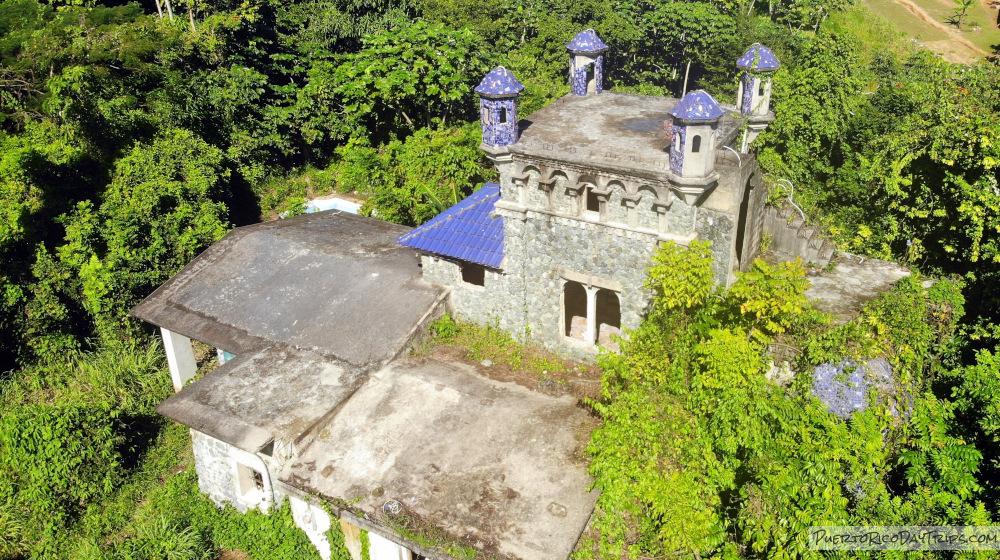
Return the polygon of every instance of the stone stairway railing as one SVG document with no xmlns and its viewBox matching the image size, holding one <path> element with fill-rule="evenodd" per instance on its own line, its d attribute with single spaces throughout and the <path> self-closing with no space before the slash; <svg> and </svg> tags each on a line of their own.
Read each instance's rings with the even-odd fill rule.
<svg viewBox="0 0 1000 560">
<path fill-rule="evenodd" d="M 782 208 L 767 206 L 765 210 L 764 231 L 772 237 L 769 249 L 780 261 L 793 260 L 797 257 L 801 258 L 803 263 L 810 263 L 821 268 L 828 265 L 836 250 L 834 244 L 822 236 L 819 229 L 805 223 L 799 214 L 791 208 Z"/>
</svg>

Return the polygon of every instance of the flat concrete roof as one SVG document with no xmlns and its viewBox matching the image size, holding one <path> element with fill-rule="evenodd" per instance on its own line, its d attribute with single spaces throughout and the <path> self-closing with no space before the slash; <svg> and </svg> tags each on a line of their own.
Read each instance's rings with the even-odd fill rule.
<svg viewBox="0 0 1000 560">
<path fill-rule="evenodd" d="M 269 348 L 256 353 L 244 354 L 226 363 L 170 397 L 155 408 L 157 412 L 187 426 L 250 452 L 255 452 L 271 440 L 291 443 L 310 432 L 311 428 L 359 387 L 364 375 L 310 351 L 287 348 Z"/>
<path fill-rule="evenodd" d="M 386 503 L 399 503 L 399 514 L 439 529 L 459 542 L 498 556 L 535 560 L 568 558 L 589 520 L 598 494 L 587 490 L 592 482 L 582 457 L 589 435 L 588 414 L 569 397 L 558 398 L 536 393 L 512 383 L 501 383 L 478 375 L 468 365 L 409 356 L 373 374 L 339 409 L 315 429 L 317 435 L 279 475 L 279 480 L 304 491 L 333 498 L 360 515 L 391 521 L 393 514 L 382 509 Z"/>
<path fill-rule="evenodd" d="M 831 271 L 825 271 L 808 278 L 812 286 L 804 293 L 817 310 L 835 315 L 835 324 L 845 323 L 857 317 L 865 303 L 890 290 L 895 282 L 911 274 L 909 269 L 896 263 L 882 260 L 862 257 L 841 252 L 835 259 L 835 265 Z"/>
<path fill-rule="evenodd" d="M 133 316 L 238 355 L 278 344 L 307 349 L 361 368 L 378 367 L 404 350 L 422 319 L 444 298 L 444 289 L 424 282 L 415 250 L 399 245 L 395 239 L 412 228 L 334 210 L 237 228 L 212 246 L 132 310 Z"/>
<path fill-rule="evenodd" d="M 606 91 L 596 95 L 579 96 L 571 94 L 565 96 L 521 121 L 521 138 L 509 148 L 513 153 L 571 163 L 586 167 L 595 167 L 627 175 L 666 181 L 669 168 L 665 123 L 671 120 L 669 112 L 680 100 L 670 98 Z M 736 106 L 721 104 L 726 113 L 721 119 L 717 139 L 717 146 L 723 146 L 732 134 L 736 133 L 743 119 L 738 116 Z"/>
</svg>

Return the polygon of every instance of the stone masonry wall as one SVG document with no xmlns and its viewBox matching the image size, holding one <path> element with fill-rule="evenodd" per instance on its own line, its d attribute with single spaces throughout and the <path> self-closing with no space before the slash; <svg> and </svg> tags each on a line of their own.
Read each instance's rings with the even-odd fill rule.
<svg viewBox="0 0 1000 560">
<path fill-rule="evenodd" d="M 725 284 L 732 273 L 733 259 L 733 249 L 735 242 L 736 224 L 731 215 L 723 212 L 703 208 L 698 211 L 696 228 L 699 235 L 699 239 L 711 241 L 711 251 L 713 255 L 712 271 L 715 283 Z"/>
<path fill-rule="evenodd" d="M 505 277 L 527 279 L 522 285 L 526 324 L 533 340 L 545 346 L 586 359 L 593 359 L 594 351 L 565 346 L 561 331 L 563 272 L 594 277 L 595 285 L 618 285 L 622 329 L 638 328 L 652 295 L 642 287 L 653 254 L 657 246 L 656 236 L 568 218 L 561 218 L 530 212 L 526 214 L 504 211 L 505 239 L 508 254 Z M 517 293 L 517 286 L 508 286 L 509 293 Z"/>
<path fill-rule="evenodd" d="M 191 433 L 196 471 L 198 476 L 199 490 L 210 497 L 220 507 L 228 503 L 244 513 L 251 508 L 260 508 L 266 511 L 273 503 L 282 499 L 283 495 L 275 495 L 267 468 L 260 457 L 237 448 L 205 434 L 192 429 Z M 263 475 L 264 492 L 244 494 L 241 490 L 238 475 L 238 464 L 257 470 Z"/>
<path fill-rule="evenodd" d="M 525 318 L 523 301 L 524 295 L 522 290 L 512 291 L 513 282 L 503 272 L 486 268 L 483 287 L 462 282 L 460 266 L 458 262 L 438 257 L 424 255 L 421 259 L 424 279 L 430 283 L 452 287 L 450 296 L 452 312 L 456 320 L 486 326 L 495 325 L 502 330 L 513 333 L 523 332 Z"/>
</svg>

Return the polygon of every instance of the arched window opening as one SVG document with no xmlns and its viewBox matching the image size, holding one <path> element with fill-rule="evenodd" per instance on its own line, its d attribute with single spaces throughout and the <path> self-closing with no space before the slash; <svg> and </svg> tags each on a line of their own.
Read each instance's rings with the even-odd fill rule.
<svg viewBox="0 0 1000 560">
<path fill-rule="evenodd" d="M 596 337 L 599 344 L 613 350 L 618 351 L 618 344 L 612 339 L 612 335 L 620 335 L 621 329 L 621 315 L 620 302 L 617 294 L 609 289 L 599 289 L 596 295 L 596 318 L 597 330 Z"/>
<path fill-rule="evenodd" d="M 696 153 L 700 152 L 701 144 L 701 135 L 695 135 L 692 140 L 692 153 Z"/>
<path fill-rule="evenodd" d="M 764 96 L 765 94 L 765 82 L 762 80 L 759 81 L 759 86 L 758 95 L 760 96 Z"/>
<path fill-rule="evenodd" d="M 572 281 L 567 281 L 564 286 L 563 298 L 564 318 L 564 336 L 582 341 L 586 340 L 587 328 L 587 296 L 586 291 L 582 284 Z"/>
</svg>

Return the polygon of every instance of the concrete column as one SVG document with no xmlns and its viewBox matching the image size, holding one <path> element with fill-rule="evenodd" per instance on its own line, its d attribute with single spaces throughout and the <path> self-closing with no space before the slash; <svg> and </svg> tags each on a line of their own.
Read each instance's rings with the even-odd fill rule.
<svg viewBox="0 0 1000 560">
<path fill-rule="evenodd" d="M 587 331 L 585 337 L 585 341 L 589 343 L 596 343 L 597 335 L 596 298 L 599 288 L 592 286 L 585 286 L 587 294 Z"/>
<path fill-rule="evenodd" d="M 627 208 L 627 225 L 632 228 L 638 228 L 638 217 L 637 201 L 635 200 L 625 199 L 624 201 Z"/>
<path fill-rule="evenodd" d="M 669 208 L 665 206 L 660 205 L 656 205 L 655 209 L 658 215 L 658 233 L 668 233 L 669 231 L 668 214 Z"/>
<path fill-rule="evenodd" d="M 175 392 L 179 392 L 189 380 L 193 378 L 197 370 L 197 366 L 190 339 L 182 335 L 173 332 L 165 328 L 161 328 L 161 333 Z"/>
<path fill-rule="evenodd" d="M 369 551 L 370 560 L 412 560 L 412 553 L 406 548 L 380 536 L 370 531 L 369 536 L 369 542 L 370 546 Z"/>
</svg>

